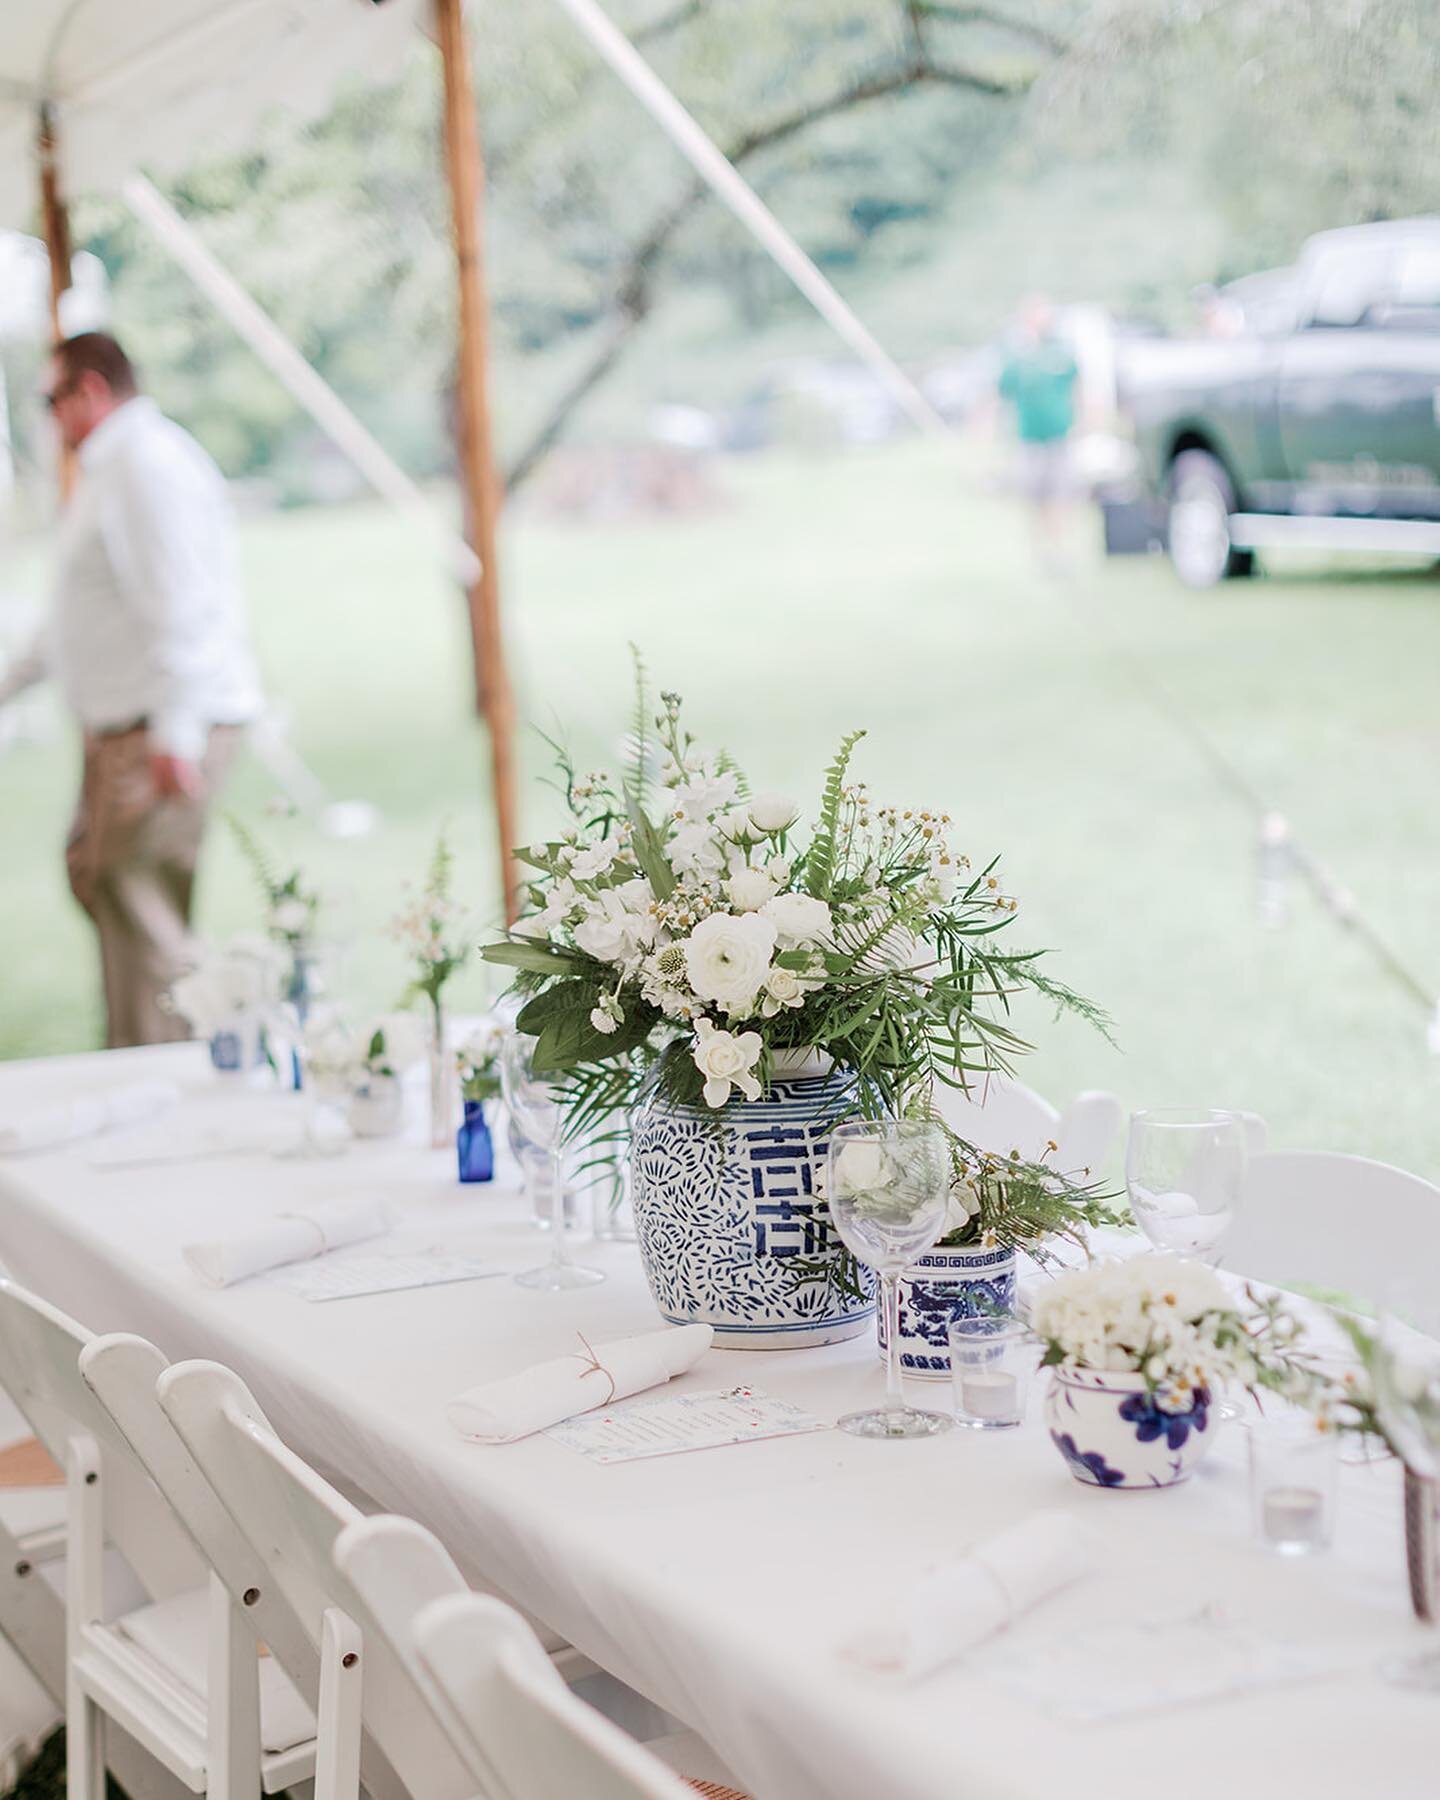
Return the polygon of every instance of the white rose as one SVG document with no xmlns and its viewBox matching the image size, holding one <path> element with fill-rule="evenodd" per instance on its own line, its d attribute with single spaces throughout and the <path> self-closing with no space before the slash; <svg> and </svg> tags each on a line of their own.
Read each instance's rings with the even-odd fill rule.
<svg viewBox="0 0 1440 1800">
<path fill-rule="evenodd" d="M 741 912 L 757 911 L 776 894 L 776 883 L 767 870 L 747 866 L 736 872 L 725 884 L 726 891 L 733 905 Z"/>
<path fill-rule="evenodd" d="M 698 996 L 722 1006 L 731 1015 L 753 1012 L 756 998 L 767 977 L 776 941 L 775 925 L 756 911 L 737 915 L 716 913 L 703 920 L 683 943 L 689 982 Z"/>
<path fill-rule="evenodd" d="M 704 1096 L 708 1105 L 718 1108 L 728 1102 L 732 1085 L 738 1086 L 747 1100 L 759 1099 L 762 1090 L 752 1071 L 762 1051 L 763 1041 L 755 1031 L 736 1034 L 716 1028 L 709 1019 L 702 1017 L 696 1021 L 696 1039 L 691 1058 L 704 1078 Z"/>
<path fill-rule="evenodd" d="M 889 1186 L 892 1174 L 888 1159 L 880 1143 L 863 1140 L 844 1143 L 836 1162 L 835 1181 L 838 1196 L 864 1194 Z"/>
<path fill-rule="evenodd" d="M 749 810 L 750 819 L 757 831 L 764 835 L 773 835 L 787 829 L 799 816 L 799 807 L 787 797 L 775 792 L 768 792 L 755 797 L 750 803 Z"/>
<path fill-rule="evenodd" d="M 777 894 L 760 908 L 763 916 L 772 922 L 778 940 L 782 947 L 791 948 L 828 939 L 831 931 L 831 914 L 829 906 L 823 901 L 801 893 Z"/>
<path fill-rule="evenodd" d="M 762 1009 L 763 1016 L 772 1017 L 783 1008 L 797 1008 L 803 1005 L 806 995 L 806 985 L 794 971 L 778 966 L 772 968 L 766 980 Z"/>
</svg>

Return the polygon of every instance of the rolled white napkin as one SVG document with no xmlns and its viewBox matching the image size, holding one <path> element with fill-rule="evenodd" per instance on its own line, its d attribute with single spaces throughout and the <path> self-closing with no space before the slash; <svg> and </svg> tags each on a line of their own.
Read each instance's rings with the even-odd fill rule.
<svg viewBox="0 0 1440 1800">
<path fill-rule="evenodd" d="M 662 1383 L 690 1369 L 711 1346 L 714 1331 L 707 1325 L 693 1323 L 593 1346 L 577 1345 L 576 1351 L 533 1366 L 519 1375 L 471 1387 L 448 1404 L 447 1415 L 454 1428 L 467 1438 L 489 1444 L 510 1442 Z"/>
<path fill-rule="evenodd" d="M 260 1272 L 310 1258 L 383 1234 L 389 1228 L 378 1199 L 317 1203 L 267 1219 L 234 1238 L 185 1245 L 181 1252 L 192 1270 L 211 1286 L 225 1287 Z"/>
<path fill-rule="evenodd" d="M 880 1620 L 845 1648 L 850 1658 L 878 1670 L 915 1680 L 959 1657 L 1053 1593 L 1088 1572 L 1093 1559 L 1083 1531 L 1072 1515 L 1056 1509 L 1036 1513 L 974 1547 L 963 1559 L 935 1568 L 915 1587 L 899 1615 Z"/>
<path fill-rule="evenodd" d="M 24 1115 L 0 1120 L 0 1154 L 32 1153 L 47 1150 L 139 1122 L 178 1103 L 181 1090 L 172 1082 L 146 1079 L 79 1094 L 70 1099 L 33 1109 Z"/>
</svg>

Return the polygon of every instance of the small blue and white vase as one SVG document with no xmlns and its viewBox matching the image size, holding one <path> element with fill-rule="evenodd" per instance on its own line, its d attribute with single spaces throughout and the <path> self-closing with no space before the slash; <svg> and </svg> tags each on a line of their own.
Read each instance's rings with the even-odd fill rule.
<svg viewBox="0 0 1440 1800">
<path fill-rule="evenodd" d="M 461 1183 L 488 1182 L 494 1177 L 494 1145 L 490 1127 L 485 1115 L 484 1100 L 465 1098 L 463 1102 L 463 1117 L 456 1134 L 458 1177 Z"/>
<path fill-rule="evenodd" d="M 1162 1407 L 1142 1374 L 1078 1368 L 1055 1368 L 1046 1397 L 1046 1421 L 1052 1439 L 1076 1479 L 1084 1484 L 1117 1489 L 1167 1488 L 1187 1479 L 1213 1442 L 1218 1430 L 1209 1389 L 1196 1387 L 1177 1411 Z"/>
<path fill-rule="evenodd" d="M 899 1362 L 904 1373 L 924 1378 L 948 1379 L 950 1374 L 948 1327 L 952 1319 L 1013 1314 L 1017 1264 L 1013 1248 L 975 1246 L 938 1246 L 916 1259 L 899 1282 Z M 889 1351 L 883 1308 L 876 1317 L 881 1358 Z"/>
<path fill-rule="evenodd" d="M 655 1095 L 637 1109 L 632 1121 L 631 1196 L 643 1266 L 658 1310 L 671 1323 L 705 1322 L 714 1328 L 716 1347 L 730 1349 L 800 1348 L 842 1341 L 867 1329 L 874 1309 L 874 1277 L 854 1265 L 862 1292 L 850 1292 L 838 1279 L 844 1254 L 818 1192 L 833 1124 L 852 1104 L 852 1080 L 795 1058 L 794 1072 L 779 1076 L 760 1100 L 733 1099 L 722 1109 L 673 1107 Z"/>
</svg>

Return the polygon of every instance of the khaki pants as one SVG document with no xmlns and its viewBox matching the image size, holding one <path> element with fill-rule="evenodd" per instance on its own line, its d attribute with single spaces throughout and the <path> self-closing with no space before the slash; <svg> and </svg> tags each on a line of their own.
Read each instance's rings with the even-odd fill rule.
<svg viewBox="0 0 1440 1800">
<path fill-rule="evenodd" d="M 148 732 L 143 728 L 85 737 L 81 791 L 67 846 L 67 868 L 72 891 L 95 925 L 99 939 L 107 1020 L 106 1043 L 111 1048 L 188 1038 L 186 1023 L 161 1009 L 159 998 L 186 966 L 195 869 L 209 803 L 220 787 L 241 735 L 238 726 L 212 728 L 201 766 L 205 789 L 201 798 L 159 797 L 150 778 Z"/>
</svg>

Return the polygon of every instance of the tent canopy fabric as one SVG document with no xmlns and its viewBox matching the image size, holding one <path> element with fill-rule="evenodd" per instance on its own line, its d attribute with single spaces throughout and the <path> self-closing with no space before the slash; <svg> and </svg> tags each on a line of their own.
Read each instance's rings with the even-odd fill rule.
<svg viewBox="0 0 1440 1800">
<path fill-rule="evenodd" d="M 382 77 L 399 66 L 421 14 L 429 11 L 422 0 L 73 0 L 16 0 L 0 7 L 0 226 L 27 227 L 36 216 L 36 144 L 39 109 L 49 103 L 57 130 L 63 190 L 71 194 L 112 189 L 138 168 L 161 174 L 181 168 L 200 153 L 221 153 L 244 145 L 262 114 L 276 107 L 308 117 L 325 111 L 341 78 L 355 70 Z"/>
</svg>

